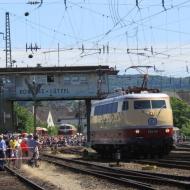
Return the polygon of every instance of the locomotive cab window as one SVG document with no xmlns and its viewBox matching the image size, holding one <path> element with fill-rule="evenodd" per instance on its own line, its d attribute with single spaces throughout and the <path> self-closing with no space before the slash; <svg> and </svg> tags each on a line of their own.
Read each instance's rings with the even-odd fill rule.
<svg viewBox="0 0 190 190">
<path fill-rule="evenodd" d="M 128 101 L 124 101 L 122 105 L 122 111 L 124 111 L 128 110 Z"/>
<path fill-rule="evenodd" d="M 134 108 L 137 109 L 150 109 L 151 107 L 150 100 L 137 100 L 139 101 L 134 101 Z"/>
<path fill-rule="evenodd" d="M 153 100 L 151 101 L 152 103 L 152 107 L 153 109 L 166 108 L 166 104 L 165 100 Z"/>
</svg>

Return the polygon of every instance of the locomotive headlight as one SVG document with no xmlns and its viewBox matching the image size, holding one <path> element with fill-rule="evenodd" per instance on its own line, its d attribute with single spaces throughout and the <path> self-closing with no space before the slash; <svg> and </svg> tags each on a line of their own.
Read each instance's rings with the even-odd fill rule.
<svg viewBox="0 0 190 190">
<path fill-rule="evenodd" d="M 154 113 L 153 112 L 149 112 L 150 117 L 151 116 L 154 116 Z"/>
<path fill-rule="evenodd" d="M 139 128 L 138 130 L 137 128 L 135 131 L 136 134 L 139 134 L 140 132 Z"/>
<path fill-rule="evenodd" d="M 167 128 L 166 130 L 165 128 L 165 133 L 169 133 L 170 131 L 171 130 Z"/>
</svg>

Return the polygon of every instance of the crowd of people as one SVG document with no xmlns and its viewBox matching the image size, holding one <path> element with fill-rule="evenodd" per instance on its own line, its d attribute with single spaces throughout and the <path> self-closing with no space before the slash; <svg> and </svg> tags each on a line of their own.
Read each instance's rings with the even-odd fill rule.
<svg viewBox="0 0 190 190">
<path fill-rule="evenodd" d="M 39 151 L 39 145 L 43 145 L 42 144 L 39 140 L 37 135 L 17 135 L 8 134 L 4 135 L 0 135 L 0 170 L 4 170 L 4 166 L 6 162 L 10 167 L 10 165 L 14 167 L 15 168 L 20 168 L 22 161 L 25 161 L 29 163 L 32 162 L 34 166 L 38 167 Z"/>
<path fill-rule="evenodd" d="M 20 168 L 20 167 L 23 161 L 33 166 L 38 167 L 39 151 L 44 148 L 47 147 L 52 147 L 73 146 L 81 146 L 85 145 L 86 141 L 86 137 L 81 134 L 71 135 L 61 135 L 51 136 L 47 135 L 41 136 L 23 133 L 24 134 L 15 134 L 17 135 L 12 134 L 0 135 L 0 170 L 4 170 L 4 166 L 6 162 L 8 165 L 12 165 L 15 168 Z"/>
<path fill-rule="evenodd" d="M 49 135 L 43 136 L 41 137 L 40 140 L 43 144 L 43 146 L 51 147 L 55 145 L 59 146 L 57 147 L 68 146 L 84 146 L 86 142 L 86 139 L 84 135 L 78 133 L 75 135 L 64 135 L 48 136 Z"/>
</svg>

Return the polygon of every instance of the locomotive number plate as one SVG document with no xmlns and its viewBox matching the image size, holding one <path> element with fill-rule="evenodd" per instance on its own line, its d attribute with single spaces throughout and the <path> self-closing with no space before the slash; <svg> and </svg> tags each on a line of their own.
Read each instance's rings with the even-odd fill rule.
<svg viewBox="0 0 190 190">
<path fill-rule="evenodd" d="M 148 125 L 157 125 L 157 119 L 155 118 L 149 118 L 148 121 Z"/>
<path fill-rule="evenodd" d="M 148 132 L 150 134 L 154 134 L 158 133 L 158 130 L 156 129 L 149 129 Z"/>
</svg>

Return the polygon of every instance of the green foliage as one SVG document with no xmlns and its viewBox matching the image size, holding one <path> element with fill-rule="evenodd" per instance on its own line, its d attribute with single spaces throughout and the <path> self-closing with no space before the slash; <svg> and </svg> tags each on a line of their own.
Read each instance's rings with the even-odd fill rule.
<svg viewBox="0 0 190 190">
<path fill-rule="evenodd" d="M 185 102 L 183 100 L 172 97 L 171 99 L 171 103 L 173 111 L 174 122 L 174 126 L 179 128 L 182 133 L 187 136 L 190 136 L 190 106 Z"/>
<path fill-rule="evenodd" d="M 34 121 L 33 114 L 30 112 L 25 108 L 21 106 L 17 103 L 14 103 L 14 112 L 16 117 L 18 132 L 24 132 L 22 131 L 29 133 L 33 133 L 34 131 L 34 125 L 33 127 Z M 55 125 L 55 127 L 50 127 L 48 128 L 46 123 L 45 123 L 38 121 L 37 122 L 37 126 L 48 129 L 48 134 L 51 135 L 57 135 L 58 133 L 58 129 Z"/>
<path fill-rule="evenodd" d="M 23 132 L 23 131 L 28 133 L 32 133 L 34 131 L 33 124 L 33 116 L 31 112 L 30 112 L 25 108 L 21 106 L 17 103 L 14 103 L 14 112 L 16 117 L 18 132 Z"/>
<path fill-rule="evenodd" d="M 43 122 L 38 122 L 38 126 L 42 128 L 48 128 L 47 125 L 47 123 Z"/>
<path fill-rule="evenodd" d="M 52 136 L 55 135 L 59 134 L 58 133 L 58 127 L 54 126 L 56 127 L 50 127 L 46 128 L 48 129 L 48 134 Z"/>
<path fill-rule="evenodd" d="M 57 126 L 53 127 L 48 127 L 47 124 L 48 123 L 40 122 L 39 121 L 38 126 L 42 128 L 46 128 L 48 130 L 48 134 L 51 136 L 59 134 L 58 133 L 58 127 Z"/>
</svg>

